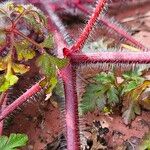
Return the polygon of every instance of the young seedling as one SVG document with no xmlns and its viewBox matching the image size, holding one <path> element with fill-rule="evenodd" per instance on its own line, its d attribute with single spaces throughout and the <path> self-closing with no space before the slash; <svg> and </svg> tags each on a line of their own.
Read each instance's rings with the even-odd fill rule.
<svg viewBox="0 0 150 150">
<path fill-rule="evenodd" d="M 141 108 L 139 104 L 144 105 L 145 102 L 148 105 L 149 101 L 145 99 L 141 99 L 141 95 L 150 87 L 150 81 L 145 78 L 147 77 L 142 76 L 142 72 L 139 68 L 135 68 L 135 70 L 132 70 L 124 72 L 121 76 L 117 76 L 114 72 L 110 72 L 106 73 L 107 72 L 102 72 L 94 77 L 93 76 L 94 81 L 93 83 L 89 83 L 84 94 L 83 94 L 81 102 L 79 105 L 80 114 L 82 115 L 88 112 L 94 111 L 97 107 L 100 111 L 105 112 L 106 110 L 110 111 L 115 107 L 122 105 L 124 100 L 129 102 L 125 109 L 124 107 L 122 108 L 123 112 L 122 116 L 125 124 L 128 125 L 134 119 L 136 115 L 140 115 L 141 113 Z M 118 81 L 119 77 L 122 82 Z"/>
</svg>

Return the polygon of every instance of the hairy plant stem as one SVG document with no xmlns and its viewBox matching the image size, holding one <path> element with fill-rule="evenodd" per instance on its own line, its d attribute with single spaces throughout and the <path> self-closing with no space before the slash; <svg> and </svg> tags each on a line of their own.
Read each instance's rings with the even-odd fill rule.
<svg viewBox="0 0 150 150">
<path fill-rule="evenodd" d="M 92 30 L 94 26 L 94 25 L 98 18 L 100 14 L 103 10 L 103 8 L 104 8 L 107 1 L 108 0 L 99 0 L 97 5 L 90 19 L 86 25 L 83 31 L 77 41 L 72 47 L 72 49 L 71 47 L 72 52 L 78 52 L 80 51 L 82 47 L 85 43 L 90 34 L 90 33 Z"/>
<path fill-rule="evenodd" d="M 72 62 L 77 64 L 86 63 L 95 63 L 99 62 L 104 63 L 104 62 L 113 63 L 126 63 L 126 64 L 130 63 L 134 63 L 145 64 L 150 63 L 150 52 L 101 52 L 97 53 L 81 54 L 75 54 L 77 53 L 72 54 L 68 54 L 71 59 Z"/>
<path fill-rule="evenodd" d="M 77 150 L 81 149 L 79 147 L 80 144 L 79 139 L 79 133 L 78 116 L 78 103 L 76 89 L 76 81 L 75 70 L 74 70 L 72 65 L 70 63 L 70 65 L 61 71 L 62 76 L 64 83 L 65 94 L 66 102 L 66 114 L 65 119 L 66 117 L 67 139 L 67 150 Z"/>
<path fill-rule="evenodd" d="M 40 0 L 40 2 L 44 7 L 49 17 L 49 21 L 52 26 L 55 30 L 56 31 L 53 31 L 58 33 L 59 31 L 59 35 L 62 37 L 61 41 L 67 45 L 65 46 L 71 46 L 73 44 L 73 40 L 70 36 L 68 32 L 60 19 L 55 13 L 53 10 L 52 6 L 47 5 L 50 4 L 46 1 L 47 2 Z"/>
<path fill-rule="evenodd" d="M 109 21 L 110 20 L 106 18 L 108 17 L 105 17 L 101 18 L 103 17 L 99 18 L 99 23 L 101 22 L 105 25 L 110 29 L 115 31 L 117 33 L 122 36 L 133 44 L 137 47 L 141 48 L 142 50 L 146 50 L 147 48 L 139 42 L 134 39 L 130 34 L 123 29 L 118 27 L 118 26 Z M 75 6 L 77 7 L 77 8 L 83 12 L 88 15 L 90 14 L 90 11 L 85 8 L 80 4 L 79 4 Z"/>
<path fill-rule="evenodd" d="M 0 114 L 0 121 L 1 121 L 5 118 L 11 113 L 25 102 L 31 97 L 35 94 L 41 90 L 41 85 L 40 87 L 39 83 L 37 83 L 34 85 L 23 94 L 12 103 L 3 110 Z"/>
<path fill-rule="evenodd" d="M 1 107 L 0 112 L 1 112 L 5 109 L 7 100 L 7 95 L 8 95 L 7 91 L 2 93 L 2 97 L 0 97 L 0 102 L 2 102 L 1 106 L 0 104 Z M 4 121 L 2 121 L 4 120 L 0 121 L 0 137 L 2 135 L 3 129 L 3 125 Z"/>
</svg>

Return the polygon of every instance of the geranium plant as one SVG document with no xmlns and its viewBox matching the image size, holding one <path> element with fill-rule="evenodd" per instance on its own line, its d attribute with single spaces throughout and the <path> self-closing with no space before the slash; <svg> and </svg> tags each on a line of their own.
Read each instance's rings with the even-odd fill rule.
<svg viewBox="0 0 150 150">
<path fill-rule="evenodd" d="M 0 51 L 6 53 L 1 59 L 1 70 L 3 71 L 1 76 L 1 111 L 0 115 L 1 127 L 2 129 L 3 120 L 14 110 L 24 103 L 29 98 L 38 92 L 39 92 L 42 88 L 49 97 L 57 83 L 57 75 L 63 80 L 66 103 L 66 117 L 65 115 L 67 133 L 66 137 L 67 141 L 67 150 L 75 150 L 79 149 L 79 135 L 78 128 L 79 130 L 78 121 L 78 104 L 76 86 L 76 72 L 74 65 L 97 63 L 121 63 L 134 65 L 132 63 L 150 63 L 150 52 L 140 52 L 143 50 L 148 50 L 144 46 L 135 40 L 121 28 L 121 29 L 115 24 L 106 23 L 105 17 L 99 18 L 103 13 L 107 0 L 98 0 L 92 15 L 86 25 L 83 31 L 74 44 L 73 41 L 63 25 L 46 1 L 38 1 L 44 7 L 46 12 L 48 15 L 48 27 L 47 24 L 47 18 L 43 14 L 43 13 L 31 5 L 20 5 L 12 3 L 7 3 L 3 4 L 0 10 L 3 21 L 1 31 L 3 39 L 1 43 L 2 50 Z M 137 52 L 120 52 L 114 51 L 110 52 L 84 53 L 82 49 L 96 23 L 103 20 L 107 26 L 115 31 L 122 37 L 129 40 L 134 46 L 141 50 Z M 24 63 L 35 57 L 37 66 L 39 67 L 39 72 L 42 76 L 41 80 L 30 88 L 11 104 L 5 107 L 5 101 L 7 101 L 7 92 L 18 80 L 18 75 L 23 74 L 31 69 Z M 108 83 L 109 82 L 112 88 L 105 90 L 107 96 L 106 98 L 110 100 L 109 103 L 111 105 L 119 101 L 117 88 L 114 84 L 114 78 L 112 73 L 108 74 L 104 73 L 97 77 L 98 82 L 102 81 L 104 86 L 107 82 L 101 80 L 109 77 Z M 54 45 L 54 39 L 57 46 L 56 56 L 53 55 L 52 49 Z M 6 52 L 4 48 L 9 46 Z M 123 92 L 127 92 L 125 88 Z"/>
</svg>

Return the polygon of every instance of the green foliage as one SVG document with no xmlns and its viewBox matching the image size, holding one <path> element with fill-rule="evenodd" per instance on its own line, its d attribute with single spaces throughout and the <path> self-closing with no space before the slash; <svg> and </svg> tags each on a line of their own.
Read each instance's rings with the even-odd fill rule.
<svg viewBox="0 0 150 150">
<path fill-rule="evenodd" d="M 10 43 L 10 46 L 5 45 L 4 49 L 1 50 L 7 55 L 0 57 L 0 71 L 4 71 L 4 74 L 0 76 L 0 92 L 3 92 L 7 90 L 12 86 L 17 83 L 18 79 L 18 75 L 22 75 L 30 70 L 30 67 L 24 64 L 25 63 L 27 64 L 29 60 L 35 59 L 36 53 L 39 57 L 36 61 L 42 75 L 44 75 L 45 79 L 41 84 L 43 87 L 47 87 L 46 94 L 50 94 L 56 85 L 57 83 L 57 70 L 63 68 L 68 62 L 68 60 L 54 57 L 45 52 L 45 47 L 47 51 L 53 49 L 54 42 L 53 35 L 48 31 L 47 26 L 47 17 L 38 9 L 32 5 L 23 5 L 17 4 L 13 2 L 7 2 L 0 5 L 0 18 L 1 22 L 0 37 L 0 46 L 7 42 Z M 11 32 L 12 28 L 12 22 L 13 24 L 13 32 Z M 8 28 L 10 30 L 8 34 L 7 32 Z M 8 54 L 6 50 L 9 50 Z"/>
<path fill-rule="evenodd" d="M 117 76 L 115 76 L 114 73 L 107 72 L 109 73 L 102 72 L 94 77 L 92 78 L 96 81 L 93 83 L 91 83 L 87 85 L 86 90 L 82 97 L 82 99 L 79 105 L 79 112 L 81 115 L 87 113 L 87 112 L 95 110 L 95 108 L 99 108 L 102 112 L 106 112 L 103 110 L 107 108 L 110 109 L 117 104 L 122 100 L 126 100 L 128 102 L 128 106 L 127 107 L 124 111 L 122 116 L 125 124 L 129 124 L 136 116 L 136 115 L 140 115 L 141 111 L 141 108 L 139 103 L 141 96 L 141 95 L 146 89 L 150 87 L 150 81 L 145 79 L 142 75 L 142 70 L 138 69 L 140 68 L 135 68 L 135 70 L 131 71 L 127 71 L 122 74 L 122 78 L 123 82 L 119 83 L 117 81 Z M 147 100 L 146 103 L 148 102 Z"/>
<path fill-rule="evenodd" d="M 122 91 L 122 95 L 129 92 L 134 89 L 139 85 L 142 83 L 143 83 L 144 79 L 141 75 L 142 75 L 142 70 L 141 70 L 137 68 L 136 69 L 132 71 L 128 71 L 126 72 L 122 75 L 124 80 L 124 82 L 122 88 L 123 88 Z"/>
<path fill-rule="evenodd" d="M 24 61 L 28 61 L 30 59 L 34 58 L 35 54 L 35 51 L 34 50 L 30 48 L 30 42 L 26 41 L 28 40 L 24 40 L 20 42 L 18 42 L 13 46 L 15 46 L 18 58 L 19 61 L 26 60 Z"/>
<path fill-rule="evenodd" d="M 141 113 L 141 108 L 139 104 L 141 94 L 149 87 L 150 87 L 150 81 L 146 81 L 148 80 L 145 81 L 134 89 L 127 93 L 129 94 L 125 95 L 127 96 L 125 97 L 129 104 L 129 107 L 124 111 L 122 117 L 123 115 L 123 119 L 125 124 L 129 124 L 136 116 L 136 115 L 140 115 Z"/>
<path fill-rule="evenodd" d="M 44 40 L 43 44 L 42 42 L 43 47 L 50 48 L 52 48 L 54 43 L 53 44 L 54 40 L 53 42 L 53 36 L 52 35 L 48 35 L 48 37 Z"/>
<path fill-rule="evenodd" d="M 1 75 L 0 81 L 1 79 L 0 86 L 0 92 L 4 92 L 5 91 L 15 84 L 16 82 L 17 84 L 18 78 L 17 76 L 12 74 L 8 74 L 8 75 L 3 76 L 5 75 Z"/>
<path fill-rule="evenodd" d="M 5 136 L 0 136 L 0 150 L 17 150 L 17 149 L 22 147 L 26 145 L 28 140 L 28 139 L 27 135 L 23 134 L 10 134 L 10 135 L 9 137 Z"/>
<path fill-rule="evenodd" d="M 45 75 L 46 77 L 45 81 L 43 82 L 42 83 L 44 87 L 47 86 L 47 94 L 51 93 L 55 86 L 56 86 L 57 82 L 57 71 L 58 69 L 62 69 L 64 67 L 68 64 L 68 60 L 66 59 L 62 59 L 54 57 L 46 53 L 45 53 L 40 56 L 39 57 L 37 60 L 37 64 L 40 69 L 41 73 Z"/>
<path fill-rule="evenodd" d="M 21 64 L 13 63 L 12 66 L 13 71 L 18 74 L 23 74 L 29 71 L 30 67 L 23 64 Z"/>
<path fill-rule="evenodd" d="M 115 79 L 115 75 L 114 74 L 109 72 L 108 74 L 104 72 L 103 72 L 95 77 L 94 76 L 95 82 L 96 83 L 89 84 L 86 89 L 86 91 L 83 96 L 82 98 L 83 98 L 79 106 L 80 115 L 81 114 L 83 114 L 89 112 L 87 111 L 92 111 L 97 107 L 101 110 L 103 110 L 107 104 L 107 106 L 113 106 L 118 103 L 119 103 L 119 91 L 118 91 Z"/>
</svg>

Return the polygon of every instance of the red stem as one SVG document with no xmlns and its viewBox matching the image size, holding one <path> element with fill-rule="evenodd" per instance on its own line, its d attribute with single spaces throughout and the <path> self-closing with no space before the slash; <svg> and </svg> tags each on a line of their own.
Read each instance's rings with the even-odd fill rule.
<svg viewBox="0 0 150 150">
<path fill-rule="evenodd" d="M 141 44 L 141 43 L 137 41 L 127 32 L 121 28 L 120 28 L 116 25 L 112 23 L 106 18 L 102 18 L 99 20 L 103 22 L 103 24 L 104 24 L 108 27 L 116 32 L 120 35 L 124 37 L 133 44 L 137 47 L 142 48 L 140 49 L 145 50 L 148 48 L 145 48 L 145 46 Z"/>
<path fill-rule="evenodd" d="M 46 1 L 39 0 L 40 3 L 43 7 L 44 5 L 45 10 L 49 17 L 49 22 L 51 26 L 52 24 L 52 26 L 55 30 L 56 32 L 56 30 L 59 31 L 60 36 L 64 39 L 61 41 L 63 41 L 69 46 L 73 44 L 73 41 L 65 27 L 60 19 L 56 14 L 54 11 L 54 9 L 50 4 L 50 6 L 49 8 L 49 3 Z M 51 30 L 51 27 L 50 28 Z"/>
<path fill-rule="evenodd" d="M 94 25 L 97 20 L 97 19 L 99 16 L 99 15 L 102 11 L 107 1 L 108 0 L 99 0 L 97 5 L 90 19 L 86 25 L 83 31 L 77 41 L 72 47 L 72 49 L 71 47 L 72 52 L 78 52 L 80 51 L 82 46 L 83 46 L 87 39 L 89 35 L 92 30 Z"/>
<path fill-rule="evenodd" d="M 75 70 L 74 70 L 72 65 L 70 63 L 70 65 L 61 71 L 61 75 L 63 79 L 64 83 L 65 92 L 66 104 L 66 119 L 67 137 L 67 150 L 78 150 L 80 149 L 79 146 L 80 145 L 79 138 L 78 114 L 78 103 L 76 89 L 76 83 Z"/>
<path fill-rule="evenodd" d="M 3 102 L 1 108 L 1 112 L 5 109 L 7 100 L 7 93 L 6 91 L 3 97 Z M 4 120 L 0 121 L 0 137 L 2 135 L 3 131 L 3 127 L 4 121 L 2 121 Z"/>
<path fill-rule="evenodd" d="M 145 63 L 150 63 L 150 52 L 101 52 L 97 53 L 81 54 L 77 54 L 75 53 L 73 54 L 65 52 L 65 53 L 70 56 L 67 57 L 70 57 L 72 62 L 77 64 L 86 63 L 94 63 L 99 62 L 104 63 L 102 62 L 115 63 L 138 63 L 143 64 L 143 63 L 147 64 Z"/>
<path fill-rule="evenodd" d="M 141 43 L 137 41 L 127 32 L 123 29 L 118 26 L 117 25 L 110 22 L 108 18 L 107 20 L 106 16 L 105 18 L 100 18 L 100 20 L 98 21 L 100 21 L 105 25 L 112 30 L 113 30 L 117 33 L 125 38 L 137 47 L 141 48 L 142 50 L 146 50 L 145 46 L 141 44 Z M 90 11 L 84 8 L 85 7 L 80 4 L 79 4 L 77 5 L 76 6 L 76 7 L 86 14 L 88 14 L 89 16 L 90 12 Z"/>
<path fill-rule="evenodd" d="M 41 85 L 40 87 L 39 83 L 37 83 L 29 89 L 22 95 L 11 104 L 4 109 L 0 114 L 0 121 L 1 121 L 5 118 L 17 108 L 23 104 L 23 103 L 27 101 L 27 99 L 31 97 L 35 94 L 41 90 Z"/>
</svg>

